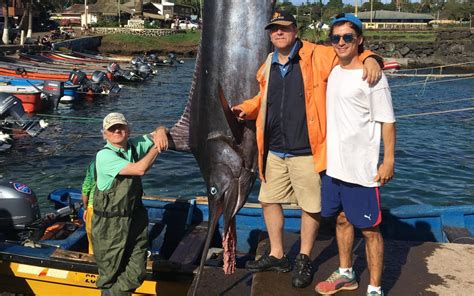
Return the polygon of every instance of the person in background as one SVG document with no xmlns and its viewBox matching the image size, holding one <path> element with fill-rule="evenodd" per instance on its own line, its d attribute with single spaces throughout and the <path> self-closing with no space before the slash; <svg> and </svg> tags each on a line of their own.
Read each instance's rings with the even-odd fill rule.
<svg viewBox="0 0 474 296">
<path fill-rule="evenodd" d="M 360 228 L 366 244 L 367 265 L 370 277 L 367 295 L 384 295 L 381 286 L 384 250 L 383 240 L 379 227 L 382 220 L 380 202 L 380 192 L 379 188 L 391 180 L 394 174 L 395 128 L 395 120 L 390 91 L 387 79 L 384 74 L 378 83 L 372 86 L 361 79 L 363 75 L 363 65 L 358 56 L 363 49 L 362 22 L 352 14 L 344 13 L 336 16 L 331 25 L 329 38 L 340 62 L 332 71 L 328 79 L 326 108 L 327 118 L 327 167 L 326 174 L 322 176 L 322 217 L 337 216 L 336 235 L 339 254 L 339 268 L 326 280 L 317 284 L 315 288 L 316 292 L 325 295 L 333 294 L 341 290 L 353 290 L 358 288 L 357 278 L 352 266 L 352 251 L 354 240 L 354 227 Z M 383 140 L 384 154 L 382 163 L 378 166 L 381 137 Z"/>
<path fill-rule="evenodd" d="M 288 11 L 276 11 L 265 28 L 275 49 L 256 73 L 261 90 L 256 96 L 232 108 L 240 120 L 256 120 L 256 127 L 259 169 L 261 184 L 259 199 L 263 209 L 263 214 L 270 241 L 270 251 L 257 260 L 246 262 L 246 268 L 252 272 L 270 271 L 287 272 L 291 270 L 290 263 L 284 252 L 283 245 L 284 218 L 281 204 L 296 203 L 302 208 L 301 221 L 301 243 L 299 253 L 296 258 L 292 281 L 293 287 L 302 288 L 308 286 L 312 281 L 313 271 L 311 254 L 318 231 L 320 222 L 321 200 L 320 201 L 321 184 L 319 172 L 324 171 L 326 167 L 326 114 L 325 110 L 326 96 L 326 81 L 332 68 L 338 64 L 338 60 L 332 48 L 303 41 L 297 38 L 297 26 L 295 18 Z M 371 83 L 378 79 L 381 74 L 381 67 L 370 51 L 366 51 L 359 56 L 361 61 L 365 61 L 367 78 Z"/>
<path fill-rule="evenodd" d="M 93 255 L 92 238 L 92 234 L 91 236 L 92 228 L 93 204 L 93 198 L 96 188 L 95 163 L 95 159 L 89 163 L 87 168 L 84 180 L 82 186 L 82 199 L 83 203 L 84 213 L 83 219 L 85 223 L 87 237 L 88 239 L 88 253 Z"/>
<path fill-rule="evenodd" d="M 124 115 L 120 113 L 110 113 L 103 119 L 103 135 L 107 142 L 105 146 L 96 154 L 97 191 L 94 196 L 92 226 L 92 238 L 94 255 L 97 263 L 99 274 L 97 285 L 101 290 L 102 295 L 130 295 L 144 280 L 146 273 L 146 263 L 148 240 L 147 230 L 148 220 L 147 212 L 142 202 L 143 190 L 141 178 L 151 167 L 159 154 L 168 148 L 168 141 L 165 127 L 157 127 L 153 133 L 129 139 L 130 131 L 130 126 Z"/>
</svg>

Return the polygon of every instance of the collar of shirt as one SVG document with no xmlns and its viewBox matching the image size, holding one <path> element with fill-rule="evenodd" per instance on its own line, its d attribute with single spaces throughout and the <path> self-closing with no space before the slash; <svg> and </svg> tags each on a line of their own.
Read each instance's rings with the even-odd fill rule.
<svg viewBox="0 0 474 296">
<path fill-rule="evenodd" d="M 103 147 L 106 147 L 110 149 L 115 152 L 122 153 L 123 155 L 127 155 L 126 152 L 127 154 L 127 149 L 121 148 L 119 148 L 113 145 L 109 142 L 107 140 L 107 144 Z M 127 148 L 128 146 L 128 141 L 127 143 Z"/>
<path fill-rule="evenodd" d="M 278 50 L 275 50 L 272 57 L 272 64 L 277 64 L 279 67 L 282 77 L 286 75 L 291 71 L 292 67 L 291 68 L 292 62 L 291 64 L 292 61 L 298 53 L 298 52 L 300 48 L 300 43 L 298 38 L 292 48 L 288 57 L 288 61 L 283 65 L 279 63 L 278 56 Z"/>
</svg>

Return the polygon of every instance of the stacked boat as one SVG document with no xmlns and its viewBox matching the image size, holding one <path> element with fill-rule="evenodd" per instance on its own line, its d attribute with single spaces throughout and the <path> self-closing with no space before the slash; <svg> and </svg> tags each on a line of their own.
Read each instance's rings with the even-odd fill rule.
<svg viewBox="0 0 474 296">
<path fill-rule="evenodd" d="M 113 57 L 74 52 L 69 53 L 49 51 L 47 52 L 21 52 L 14 56 L 6 56 L 0 57 L 0 98 L 5 102 L 0 102 L 0 132 L 0 151 L 8 149 L 11 145 L 11 136 L 12 124 L 25 113 L 35 113 L 50 109 L 58 108 L 59 103 L 73 103 L 85 98 L 89 100 L 118 94 L 125 83 L 140 83 L 152 79 L 157 73 L 157 67 L 166 66 L 174 67 L 183 62 L 171 53 L 167 59 L 157 57 L 153 54 L 134 57 Z M 17 112 L 9 112 L 8 108 L 14 105 L 19 108 Z M 20 121 L 21 128 L 30 126 Z M 40 132 L 29 133 L 34 136 Z"/>
<path fill-rule="evenodd" d="M 0 57 L 0 92 L 14 94 L 23 102 L 28 105 L 24 107 L 26 112 L 36 112 L 52 107 L 57 107 L 57 102 L 48 102 L 47 98 L 42 90 L 46 81 L 55 81 L 64 82 L 64 93 L 58 102 L 65 103 L 73 102 L 85 97 L 92 99 L 118 93 L 122 87 L 117 83 L 139 83 L 150 79 L 157 74 L 157 67 L 173 67 L 184 62 L 176 58 L 174 54 L 169 54 L 167 58 L 158 57 L 154 54 L 138 56 L 133 58 L 104 56 L 75 52 L 68 53 L 49 51 L 47 52 L 21 52 L 17 56 L 5 57 Z"/>
</svg>

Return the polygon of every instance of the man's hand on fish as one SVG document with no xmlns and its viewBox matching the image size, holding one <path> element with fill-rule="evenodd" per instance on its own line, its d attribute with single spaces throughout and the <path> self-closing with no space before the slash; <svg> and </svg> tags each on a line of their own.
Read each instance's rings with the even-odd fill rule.
<svg viewBox="0 0 474 296">
<path fill-rule="evenodd" d="M 168 149 L 168 140 L 166 132 L 166 128 L 162 126 L 161 126 L 157 128 L 153 134 L 153 141 L 155 145 L 156 149 L 158 149 L 160 153 Z"/>
<path fill-rule="evenodd" d="M 238 106 L 235 106 L 231 108 L 232 111 L 239 121 L 244 121 L 247 114 L 244 112 L 242 108 Z"/>
<path fill-rule="evenodd" d="M 373 86 L 378 83 L 382 76 L 382 70 L 379 63 L 378 64 L 377 60 L 371 57 L 365 58 L 363 70 L 363 75 L 362 79 L 367 81 L 370 86 Z"/>
</svg>

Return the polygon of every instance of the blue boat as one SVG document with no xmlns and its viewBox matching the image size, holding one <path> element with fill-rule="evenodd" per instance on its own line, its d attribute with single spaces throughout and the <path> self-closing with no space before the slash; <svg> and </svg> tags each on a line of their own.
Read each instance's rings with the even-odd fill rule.
<svg viewBox="0 0 474 296">
<path fill-rule="evenodd" d="M 18 78 L 0 75 L 0 86 L 3 85 L 30 87 L 32 86 L 37 88 L 41 90 L 44 84 L 44 80 L 29 79 L 23 78 Z M 64 91 L 63 95 L 60 99 L 60 103 L 71 103 L 76 101 L 80 99 L 80 94 L 79 96 L 78 90 L 80 86 L 78 85 L 73 85 L 68 81 L 64 83 Z"/>
<path fill-rule="evenodd" d="M 86 254 L 87 240 L 82 222 L 81 194 L 79 189 L 58 189 L 49 194 L 48 199 L 53 203 L 56 210 L 53 216 L 64 216 L 58 220 L 65 224 L 67 234 L 61 234 L 65 237 L 23 240 L 14 239 L 8 228 L 14 226 L 21 227 L 26 221 L 10 221 L 16 217 L 28 217 L 32 220 L 44 219 L 38 214 L 36 197 L 29 187 L 20 183 L 11 182 L 0 185 L 0 261 L 0 283 L 10 283 L 2 289 L 6 291 L 40 294 L 52 290 L 64 293 L 87 295 L 97 295 L 98 291 L 95 287 L 97 272 L 93 257 Z M 202 197 L 187 199 L 144 197 L 143 201 L 149 216 L 149 236 L 150 242 L 147 275 L 147 279 L 135 294 L 144 294 L 185 295 L 192 283 L 194 270 L 201 255 L 207 229 L 208 206 L 206 198 Z M 439 207 L 424 205 L 411 205 L 383 210 L 382 232 L 390 250 L 390 240 L 407 242 L 413 248 L 423 243 L 454 245 L 459 246 L 459 243 L 474 243 L 474 206 L 461 206 Z M 266 230 L 260 205 L 256 203 L 246 203 L 236 216 L 238 267 L 242 265 L 242 261 L 253 257 L 262 242 Z M 286 233 L 295 236 L 300 228 L 300 210 L 297 206 L 287 205 L 284 209 Z M 322 237 L 321 245 L 328 244 L 332 236 L 331 227 L 333 221 L 323 221 L 320 232 Z M 219 257 L 219 252 L 214 251 L 222 247 L 217 242 L 211 250 L 216 253 L 207 262 L 212 265 Z M 8 188 L 13 193 L 20 192 L 25 198 L 16 198 L 7 194 Z M 25 203 L 28 207 L 22 212 L 14 212 Z M 219 230 L 216 237 L 222 233 L 222 219 Z M 262 277 L 269 276 L 267 272 L 256 276 Z M 217 288 L 218 283 L 212 282 Z"/>
</svg>

